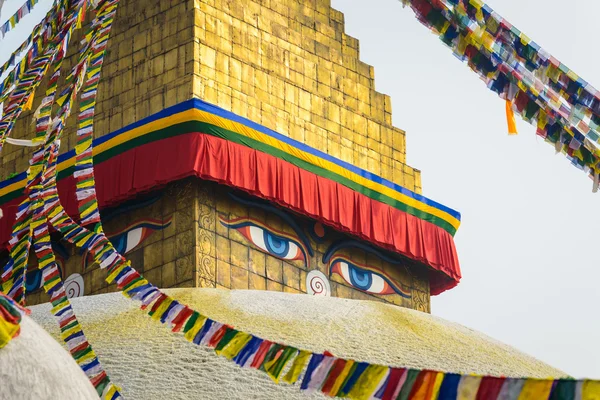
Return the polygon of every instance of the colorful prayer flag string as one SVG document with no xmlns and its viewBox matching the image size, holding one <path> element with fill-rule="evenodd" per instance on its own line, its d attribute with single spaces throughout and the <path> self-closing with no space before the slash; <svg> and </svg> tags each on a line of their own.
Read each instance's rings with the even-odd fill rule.
<svg viewBox="0 0 600 400">
<path fill-rule="evenodd" d="M 57 83 L 66 49 L 73 30 L 79 27 L 88 0 L 77 0 L 70 8 L 70 12 L 57 37 L 53 38 L 56 47 L 52 49 L 52 56 L 43 58 L 45 62 L 53 60 L 54 73 L 51 78 L 42 103 L 36 114 L 36 138 L 44 138 L 44 146 L 35 152 L 31 159 L 26 188 L 29 200 L 23 204 L 22 217 L 18 218 L 13 229 L 13 238 L 16 243 L 15 248 L 27 248 L 27 243 L 33 242 L 34 251 L 38 260 L 38 266 L 42 271 L 44 289 L 51 296 L 52 312 L 59 322 L 62 337 L 73 357 L 87 375 L 101 397 L 105 399 L 114 399 L 121 398 L 119 392 L 99 363 L 98 359 L 86 338 L 68 300 L 54 256 L 49 234 L 49 220 L 60 203 L 56 186 L 56 165 L 60 144 L 60 139 L 66 120 L 70 113 L 72 103 L 83 83 L 89 52 L 90 42 L 85 51 L 80 52 L 80 59 L 67 78 L 66 87 L 57 101 L 60 106 L 59 114 L 52 120 L 52 105 L 55 101 Z M 26 258 L 14 268 L 14 262 L 7 264 L 2 275 L 4 291 L 9 284 L 9 292 L 22 299 L 24 295 L 24 279 L 27 263 Z M 29 87 L 29 93 L 24 89 L 22 97 L 16 97 L 11 93 L 7 108 L 8 120 L 14 123 L 20 110 L 18 106 L 26 96 L 32 94 Z M 35 72 L 39 74 L 21 81 L 35 82 L 38 77 L 44 75 L 48 67 L 44 63 L 44 68 Z M 5 124 L 4 137 L 8 134 L 11 128 L 10 124 Z M 11 260 L 15 258 L 16 249 L 11 249 Z M 103 5 L 116 3 L 108 0 Z M 100 20 L 98 14 L 96 21 L 96 27 Z M 34 63 L 31 67 L 37 67 L 39 63 Z M 23 232 L 21 238 L 17 232 Z"/>
<path fill-rule="evenodd" d="M 453 52 L 456 57 L 467 62 L 470 68 L 477 73 L 490 89 L 512 105 L 511 109 L 537 128 L 537 134 L 554 145 L 558 152 L 562 152 L 577 167 L 585 171 L 593 179 L 600 171 L 600 92 L 544 50 L 480 0 L 401 0 L 404 5 L 410 5 L 419 20 L 440 38 Z M 509 120 L 509 131 L 516 131 L 516 127 L 511 124 L 511 115 L 507 105 L 507 116 Z"/>
<path fill-rule="evenodd" d="M 45 45 L 52 36 L 53 27 L 57 24 L 59 18 L 60 12 L 67 4 L 65 0 L 59 1 L 55 0 L 52 6 L 42 21 L 33 28 L 32 32 L 24 42 L 15 50 L 4 64 L 0 68 L 0 78 L 11 67 L 15 65 L 17 57 L 26 50 L 28 51 L 22 62 L 30 62 Z M 5 79 L 0 85 L 0 103 L 3 103 L 9 90 L 14 82 L 15 72 L 19 67 L 17 66 Z"/>
<path fill-rule="evenodd" d="M 6 138 L 10 135 L 15 123 L 37 87 L 41 82 L 53 60 L 65 56 L 60 53 L 66 53 L 73 29 L 77 27 L 76 21 L 78 21 L 82 11 L 82 6 L 87 0 L 79 0 L 71 4 L 68 2 L 70 6 L 62 11 L 69 11 L 65 16 L 58 19 L 61 23 L 56 30 L 56 35 L 48 42 L 47 46 L 43 49 L 41 54 L 34 58 L 31 64 L 20 62 L 23 67 L 16 80 L 14 88 L 9 91 L 7 103 L 4 106 L 2 119 L 0 121 L 0 151 Z"/>
<path fill-rule="evenodd" d="M 93 166 L 93 124 L 100 73 L 103 64 L 105 52 L 116 9 L 116 0 L 104 2 L 97 12 L 97 17 L 92 26 L 95 30 L 91 44 L 90 61 L 86 71 L 86 79 L 82 89 L 81 99 L 77 133 L 78 140 L 75 147 L 76 157 L 74 176 L 76 183 L 76 195 L 79 205 L 80 221 L 82 225 L 86 225 L 100 222 L 100 215 L 97 201 Z"/>
<path fill-rule="evenodd" d="M 15 28 L 16 25 L 27 15 L 31 12 L 31 11 L 40 0 L 26 0 L 26 2 L 0 27 L 0 33 L 3 39 L 7 32 Z"/>
<path fill-rule="evenodd" d="M 464 398 L 499 399 L 509 398 L 530 399 L 596 399 L 600 394 L 600 381 L 587 380 L 515 378 L 452 374 L 439 371 L 422 370 L 384 366 L 337 357 L 328 353 L 320 354 L 310 352 L 260 338 L 209 318 L 171 298 L 146 280 L 127 263 L 122 263 L 116 261 L 109 267 L 108 283 L 116 283 L 127 297 L 141 302 L 143 308 L 153 319 L 169 326 L 173 332 L 180 333 L 190 342 L 212 348 L 215 352 L 242 367 L 260 370 L 268 374 L 277 383 L 285 371 L 284 381 L 290 384 L 300 383 L 300 389 L 309 393 L 320 392 L 330 397 L 343 397 L 351 399 L 460 399 Z"/>
</svg>

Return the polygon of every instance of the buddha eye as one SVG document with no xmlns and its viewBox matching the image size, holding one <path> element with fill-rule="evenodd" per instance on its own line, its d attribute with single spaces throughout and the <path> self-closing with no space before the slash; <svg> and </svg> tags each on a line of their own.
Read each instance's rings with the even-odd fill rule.
<svg viewBox="0 0 600 400">
<path fill-rule="evenodd" d="M 237 230 L 250 242 L 262 251 L 272 256 L 285 260 L 300 260 L 307 262 L 306 251 L 299 238 L 293 235 L 278 231 L 268 227 L 258 221 L 247 218 L 243 218 L 232 220 L 227 220 L 219 216 L 221 224 L 226 227 Z"/>
<path fill-rule="evenodd" d="M 159 221 L 152 219 L 146 219 L 137 222 L 120 231 L 108 236 L 108 238 L 118 252 L 123 255 L 129 253 L 149 237 L 155 232 L 167 228 L 171 223 L 171 219 L 164 221 Z M 93 264 L 93 258 L 88 254 L 84 254 L 84 270 Z"/>
<path fill-rule="evenodd" d="M 139 221 L 133 224 L 119 232 L 113 234 L 108 237 L 115 248 L 120 254 L 126 254 L 130 252 L 155 232 L 158 231 L 163 230 L 171 224 L 171 220 L 170 218 L 164 222 L 152 219 L 147 219 Z"/>
<path fill-rule="evenodd" d="M 155 231 L 152 228 L 138 227 L 109 238 L 109 239 L 117 251 L 121 254 L 127 254 L 136 247 L 146 238 Z"/>
<path fill-rule="evenodd" d="M 338 275 L 352 287 L 358 290 L 371 294 L 383 295 L 394 294 L 398 294 L 403 297 L 410 299 L 411 295 L 394 284 L 390 278 L 382 271 L 378 271 L 373 268 L 365 266 L 359 266 L 349 260 L 342 257 L 338 257 L 333 259 L 330 265 L 330 274 L 336 273 Z"/>
</svg>

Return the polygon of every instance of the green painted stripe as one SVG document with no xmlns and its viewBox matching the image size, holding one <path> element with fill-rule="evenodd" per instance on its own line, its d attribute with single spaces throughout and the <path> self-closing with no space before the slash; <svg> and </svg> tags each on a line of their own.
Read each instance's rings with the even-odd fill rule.
<svg viewBox="0 0 600 400">
<path fill-rule="evenodd" d="M 24 190 L 25 189 L 21 188 L 10 192 L 3 196 L 0 196 L 0 205 L 4 204 L 15 199 L 22 197 L 24 194 Z"/>
</svg>

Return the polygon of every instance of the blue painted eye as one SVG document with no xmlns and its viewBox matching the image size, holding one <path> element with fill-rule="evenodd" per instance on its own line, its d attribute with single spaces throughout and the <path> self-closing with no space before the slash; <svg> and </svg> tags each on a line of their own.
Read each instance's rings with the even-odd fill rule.
<svg viewBox="0 0 600 400">
<path fill-rule="evenodd" d="M 110 238 L 109 239 L 117 251 L 121 254 L 127 254 L 140 244 L 144 239 L 155 231 L 145 227 L 139 227 L 125 232 Z"/>
<path fill-rule="evenodd" d="M 393 293 L 389 284 L 382 276 L 366 269 L 361 268 L 348 261 L 341 259 L 336 259 L 332 265 L 332 272 L 338 273 L 343 279 L 356 289 L 370 293 L 383 294 Z"/>
<path fill-rule="evenodd" d="M 248 225 L 237 229 L 255 245 L 267 253 L 280 258 L 288 260 L 300 259 L 304 259 L 303 253 L 298 245 L 289 239 L 275 234 L 264 228 L 254 225 Z"/>
<path fill-rule="evenodd" d="M 112 243 L 117 252 L 124 255 L 129 253 L 132 251 L 155 232 L 167 228 L 171 223 L 171 218 L 166 219 L 168 220 L 163 221 L 148 219 L 141 220 L 116 233 L 108 236 L 109 241 Z M 83 269 L 85 270 L 94 263 L 93 259 L 90 254 L 84 253 L 83 262 Z"/>
<path fill-rule="evenodd" d="M 410 298 L 410 294 L 404 292 L 391 283 L 392 281 L 387 277 L 383 271 L 375 271 L 366 266 L 359 266 L 347 259 L 341 257 L 337 257 L 332 262 L 330 266 L 330 272 L 338 275 L 342 277 L 344 281 L 354 288 L 367 293 L 382 295 L 397 293 L 404 297 Z"/>
<path fill-rule="evenodd" d="M 373 272 L 361 270 L 354 266 L 350 264 L 348 266 L 351 284 L 357 288 L 361 290 L 369 290 L 373 283 Z"/>
<path fill-rule="evenodd" d="M 219 216 L 222 225 L 229 228 L 234 229 L 241 233 L 246 239 L 265 253 L 278 258 L 286 260 L 301 260 L 307 262 L 305 248 L 300 244 L 300 240 L 292 235 L 269 228 L 257 221 L 247 218 L 241 218 L 234 220 L 227 220 L 223 217 Z"/>
<path fill-rule="evenodd" d="M 264 242 L 268 251 L 273 254 L 279 257 L 284 257 L 284 258 L 288 255 L 290 244 L 290 240 L 283 238 L 277 236 L 271 233 L 264 229 Z"/>
</svg>

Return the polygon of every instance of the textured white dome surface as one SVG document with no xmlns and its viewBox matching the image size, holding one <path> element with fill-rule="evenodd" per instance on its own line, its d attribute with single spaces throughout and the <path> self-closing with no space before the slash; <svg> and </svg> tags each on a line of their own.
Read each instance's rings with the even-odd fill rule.
<svg viewBox="0 0 600 400">
<path fill-rule="evenodd" d="M 71 400 L 98 400 L 98 394 L 86 376 L 67 351 L 42 328 L 28 317 L 24 317 L 21 324 L 21 332 L 19 336 L 8 343 L 4 348 L 0 349 L 0 399 L 5 400 L 54 400 L 58 399 Z"/>
<path fill-rule="evenodd" d="M 424 313 L 377 302 L 262 291 L 232 291 L 211 289 L 187 288 L 164 290 L 175 298 L 211 318 L 266 339 L 317 352 L 329 351 L 337 356 L 386 365 L 438 370 L 460 373 L 472 373 L 516 377 L 565 377 L 564 373 L 510 347 L 473 330 Z M 211 350 L 188 343 L 181 335 L 172 333 L 164 326 L 153 320 L 138 308 L 138 304 L 117 293 L 72 299 L 73 306 L 89 340 L 106 370 L 128 399 L 293 399 L 322 398 L 318 395 L 307 396 L 295 386 L 273 383 L 266 374 L 252 369 L 241 369 L 234 363 L 218 356 Z M 54 336 L 59 338 L 59 330 L 50 313 L 50 304 L 31 307 L 33 318 Z"/>
</svg>

